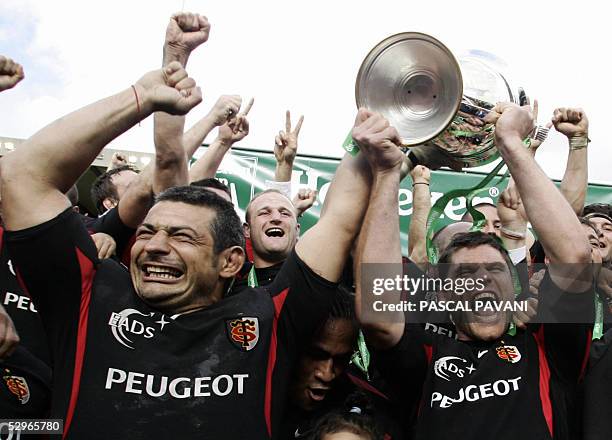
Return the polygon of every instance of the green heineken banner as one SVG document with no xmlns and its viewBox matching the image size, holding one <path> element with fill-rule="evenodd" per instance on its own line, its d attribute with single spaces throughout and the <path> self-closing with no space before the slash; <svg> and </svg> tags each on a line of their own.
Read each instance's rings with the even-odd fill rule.
<svg viewBox="0 0 612 440">
<path fill-rule="evenodd" d="M 233 201 L 238 207 L 242 214 L 252 196 L 266 188 L 265 180 L 273 180 L 276 163 L 273 152 L 258 150 L 233 148 L 225 157 L 216 176 L 230 187 Z M 295 159 L 292 177 L 292 190 L 295 195 L 301 186 L 318 190 L 317 200 L 314 206 L 308 210 L 300 221 L 302 233 L 317 221 L 331 181 L 340 159 L 299 155 Z M 472 171 L 464 172 L 436 171 L 432 172 L 431 189 L 432 204 L 450 190 L 471 187 L 477 184 L 486 174 Z M 402 251 L 406 255 L 409 222 L 412 211 L 412 180 L 408 177 L 402 182 L 399 194 L 399 213 L 401 217 L 401 229 Z M 612 203 L 612 185 L 589 184 L 586 203 Z M 460 220 L 466 209 L 465 197 L 452 199 L 442 215 L 444 224 Z M 493 186 L 481 192 L 481 197 L 475 197 L 473 203 L 475 205 L 483 201 L 495 203 L 501 190 L 506 187 L 506 181 L 499 182 L 499 177 L 492 180 Z"/>
</svg>

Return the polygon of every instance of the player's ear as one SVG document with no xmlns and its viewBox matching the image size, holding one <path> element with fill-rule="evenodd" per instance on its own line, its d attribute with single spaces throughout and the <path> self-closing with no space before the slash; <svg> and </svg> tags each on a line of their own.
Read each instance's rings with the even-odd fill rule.
<svg viewBox="0 0 612 440">
<path fill-rule="evenodd" d="M 239 246 L 233 246 L 221 252 L 218 259 L 220 266 L 219 277 L 228 279 L 232 278 L 238 274 L 244 263 L 246 258 L 244 249 Z"/>
</svg>

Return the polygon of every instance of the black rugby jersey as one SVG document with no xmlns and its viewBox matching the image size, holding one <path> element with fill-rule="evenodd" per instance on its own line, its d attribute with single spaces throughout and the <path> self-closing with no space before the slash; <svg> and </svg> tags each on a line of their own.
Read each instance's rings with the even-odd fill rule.
<svg viewBox="0 0 612 440">
<path fill-rule="evenodd" d="M 129 274 L 123 266 L 111 260 L 98 261 L 94 246 L 79 218 L 68 209 L 54 219 L 30 229 L 5 234 L 21 277 L 38 306 L 55 362 L 52 417 L 64 419 L 64 438 L 110 439 L 144 439 L 155 438 L 216 439 L 269 438 L 275 433 L 284 405 L 290 370 L 299 349 L 326 317 L 335 285 L 317 276 L 292 252 L 273 283 L 266 288 L 244 290 L 202 310 L 178 316 L 168 316 L 149 307 L 136 296 Z M 34 253 L 39 257 L 35 260 L 27 257 Z M 38 263 L 41 259 L 50 263 L 42 266 Z"/>
<path fill-rule="evenodd" d="M 406 324 L 405 334 L 393 349 L 376 353 L 377 363 L 382 372 L 397 388 L 397 394 L 409 399 L 419 382 L 423 383 L 417 425 L 416 439 L 439 439 L 458 438 L 465 440 L 488 438 L 503 439 L 570 439 L 575 426 L 578 412 L 576 405 L 576 393 L 579 380 L 584 371 L 591 338 L 591 324 L 544 324 L 530 327 L 526 332 L 518 330 L 515 336 L 505 335 L 496 341 L 486 342 L 479 341 L 467 342 L 429 331 L 419 324 Z M 558 290 L 548 275 L 543 280 L 544 291 L 548 293 L 555 290 L 562 296 L 553 308 L 560 318 L 565 313 L 591 313 L 594 298 L 588 294 L 566 294 Z"/>
<path fill-rule="evenodd" d="M 4 231 L 0 226 L 0 302 L 13 322 L 20 338 L 20 342 L 15 352 L 4 360 L 0 360 L 0 418 L 42 418 L 47 414 L 50 398 L 51 372 L 49 354 L 46 338 L 38 312 L 32 299 L 22 289 L 17 280 L 16 273 L 7 249 L 3 242 Z M 45 264 L 40 260 L 36 260 L 40 264 Z"/>
<path fill-rule="evenodd" d="M 582 432 L 584 440 L 604 440 L 612 438 L 612 330 L 608 330 L 601 339 L 593 342 L 587 371 L 584 382 L 584 403 Z"/>
</svg>

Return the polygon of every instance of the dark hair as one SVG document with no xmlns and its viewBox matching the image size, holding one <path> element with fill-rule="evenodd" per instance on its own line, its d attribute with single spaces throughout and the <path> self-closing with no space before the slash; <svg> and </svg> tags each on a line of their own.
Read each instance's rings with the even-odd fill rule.
<svg viewBox="0 0 612 440">
<path fill-rule="evenodd" d="M 96 178 L 91 187 L 90 192 L 91 198 L 94 203 L 99 214 L 103 213 L 106 210 L 103 203 L 105 199 L 109 198 L 118 201 L 119 197 L 116 186 L 112 181 L 112 177 L 121 172 L 126 171 L 132 171 L 137 173 L 138 171 L 129 165 L 124 165 L 107 171 Z"/>
<path fill-rule="evenodd" d="M 355 295 L 345 285 L 339 285 L 334 295 L 333 296 L 329 314 L 329 319 L 338 319 L 355 320 Z"/>
<path fill-rule="evenodd" d="M 487 234 L 479 231 L 456 234 L 441 255 L 438 261 L 438 269 L 440 272 L 440 276 L 444 277 L 447 275 L 448 267 L 454 254 L 460 249 L 465 248 L 474 248 L 483 245 L 488 245 L 499 251 L 506 261 L 507 262 L 509 269 L 512 264 L 507 251 L 498 237 L 492 234 Z"/>
<path fill-rule="evenodd" d="M 588 226 L 594 230 L 596 236 L 599 237 L 599 233 L 595 225 L 591 222 L 589 218 L 585 217 L 578 217 L 580 223 Z"/>
<path fill-rule="evenodd" d="M 603 203 L 594 203 L 592 204 L 586 205 L 583 209 L 582 215 L 585 216 L 596 213 L 603 214 L 609 217 L 612 217 L 612 205 Z"/>
<path fill-rule="evenodd" d="M 75 183 L 66 193 L 66 197 L 70 200 L 71 204 L 73 207 L 77 205 L 78 205 L 79 199 L 79 192 L 77 187 Z"/>
<path fill-rule="evenodd" d="M 256 199 L 265 194 L 272 193 L 276 193 L 286 197 L 282 192 L 276 189 L 270 188 L 272 189 L 267 189 L 254 195 L 247 206 L 245 212 L 245 220 L 247 224 L 250 223 L 250 209 L 251 205 Z M 290 200 L 288 197 L 286 199 Z"/>
<path fill-rule="evenodd" d="M 179 202 L 197 206 L 206 207 L 215 211 L 216 216 L 210 226 L 210 231 L 214 241 L 214 251 L 216 255 L 222 251 L 230 247 L 235 246 L 245 247 L 245 240 L 240 220 L 234 209 L 233 204 L 212 192 L 196 186 L 181 186 L 167 189 L 156 197 L 155 203 L 166 201 L 171 202 Z"/>
<path fill-rule="evenodd" d="M 206 178 L 197 181 L 191 182 L 189 186 L 195 186 L 206 189 L 207 188 L 213 188 L 221 190 L 228 194 L 231 199 L 231 192 L 228 186 L 219 180 L 215 178 Z"/>
<path fill-rule="evenodd" d="M 325 415 L 318 421 L 310 438 L 313 440 L 322 440 L 326 434 L 330 434 L 344 432 L 349 432 L 366 438 L 369 440 L 384 440 L 372 415 L 373 407 L 371 400 L 362 392 L 358 391 L 349 395 L 341 408 L 333 411 Z"/>
</svg>

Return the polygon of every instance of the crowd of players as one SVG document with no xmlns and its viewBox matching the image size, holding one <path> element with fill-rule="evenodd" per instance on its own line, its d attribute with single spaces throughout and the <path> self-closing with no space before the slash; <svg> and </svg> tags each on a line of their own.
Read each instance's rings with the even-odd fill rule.
<svg viewBox="0 0 612 440">
<path fill-rule="evenodd" d="M 496 205 L 483 203 L 474 208 L 486 217 L 483 229 L 474 232 L 471 215 L 436 232 L 432 240 L 439 258 L 436 266 L 428 259 L 426 218 L 430 208 L 430 169 L 452 164 L 439 151 L 418 146 L 406 159 L 397 131 L 380 115 L 360 108 L 351 134 L 361 153 L 344 157 L 336 171 L 317 224 L 300 236 L 299 216 L 313 205 L 317 192 L 303 189 L 291 200 L 290 177 L 303 118 L 293 128 L 289 114 L 275 142 L 276 173 L 268 189 L 252 197 L 241 223 L 227 187 L 213 176 L 231 145 L 248 135 L 250 102 L 243 109 L 240 96 L 221 96 L 207 116 L 185 132 L 183 116 L 202 101 L 202 93 L 185 69 L 191 52 L 208 40 L 210 26 L 205 16 L 182 12 L 171 17 L 166 31 L 162 68 L 148 73 L 123 91 L 74 112 L 48 125 L 0 161 L 2 206 L 0 320 L 0 421 L 28 418 L 63 420 L 63 439 L 181 439 L 305 438 L 314 439 L 608 439 L 612 434 L 612 331 L 607 331 L 612 305 L 612 208 L 605 204 L 584 206 L 587 186 L 588 119 L 581 109 L 558 108 L 550 123 L 569 140 L 567 169 L 559 190 L 538 166 L 534 155 L 541 142 L 532 138 L 535 108 L 500 102 L 487 118 L 495 125 L 495 141 L 512 177 Z M 483 284 L 462 296 L 466 301 L 526 299 L 529 309 L 515 312 L 453 311 L 418 319 L 409 312 L 389 308 L 377 315 L 370 313 L 377 297 L 365 279 L 373 266 L 385 276 L 479 278 Z M 110 141 L 153 113 L 156 158 L 140 173 L 118 158 L 90 189 L 100 216 L 94 219 L 78 214 L 75 183 Z M 399 184 L 408 171 L 412 180 L 414 209 L 409 232 L 409 256 L 401 255 L 398 198 Z M 0 56 L 0 91 L 14 87 L 24 76 L 21 65 Z M 188 167 L 192 155 L 216 126 L 219 134 L 200 159 Z M 422 292 L 424 301 L 447 302 L 455 291 Z"/>
</svg>

